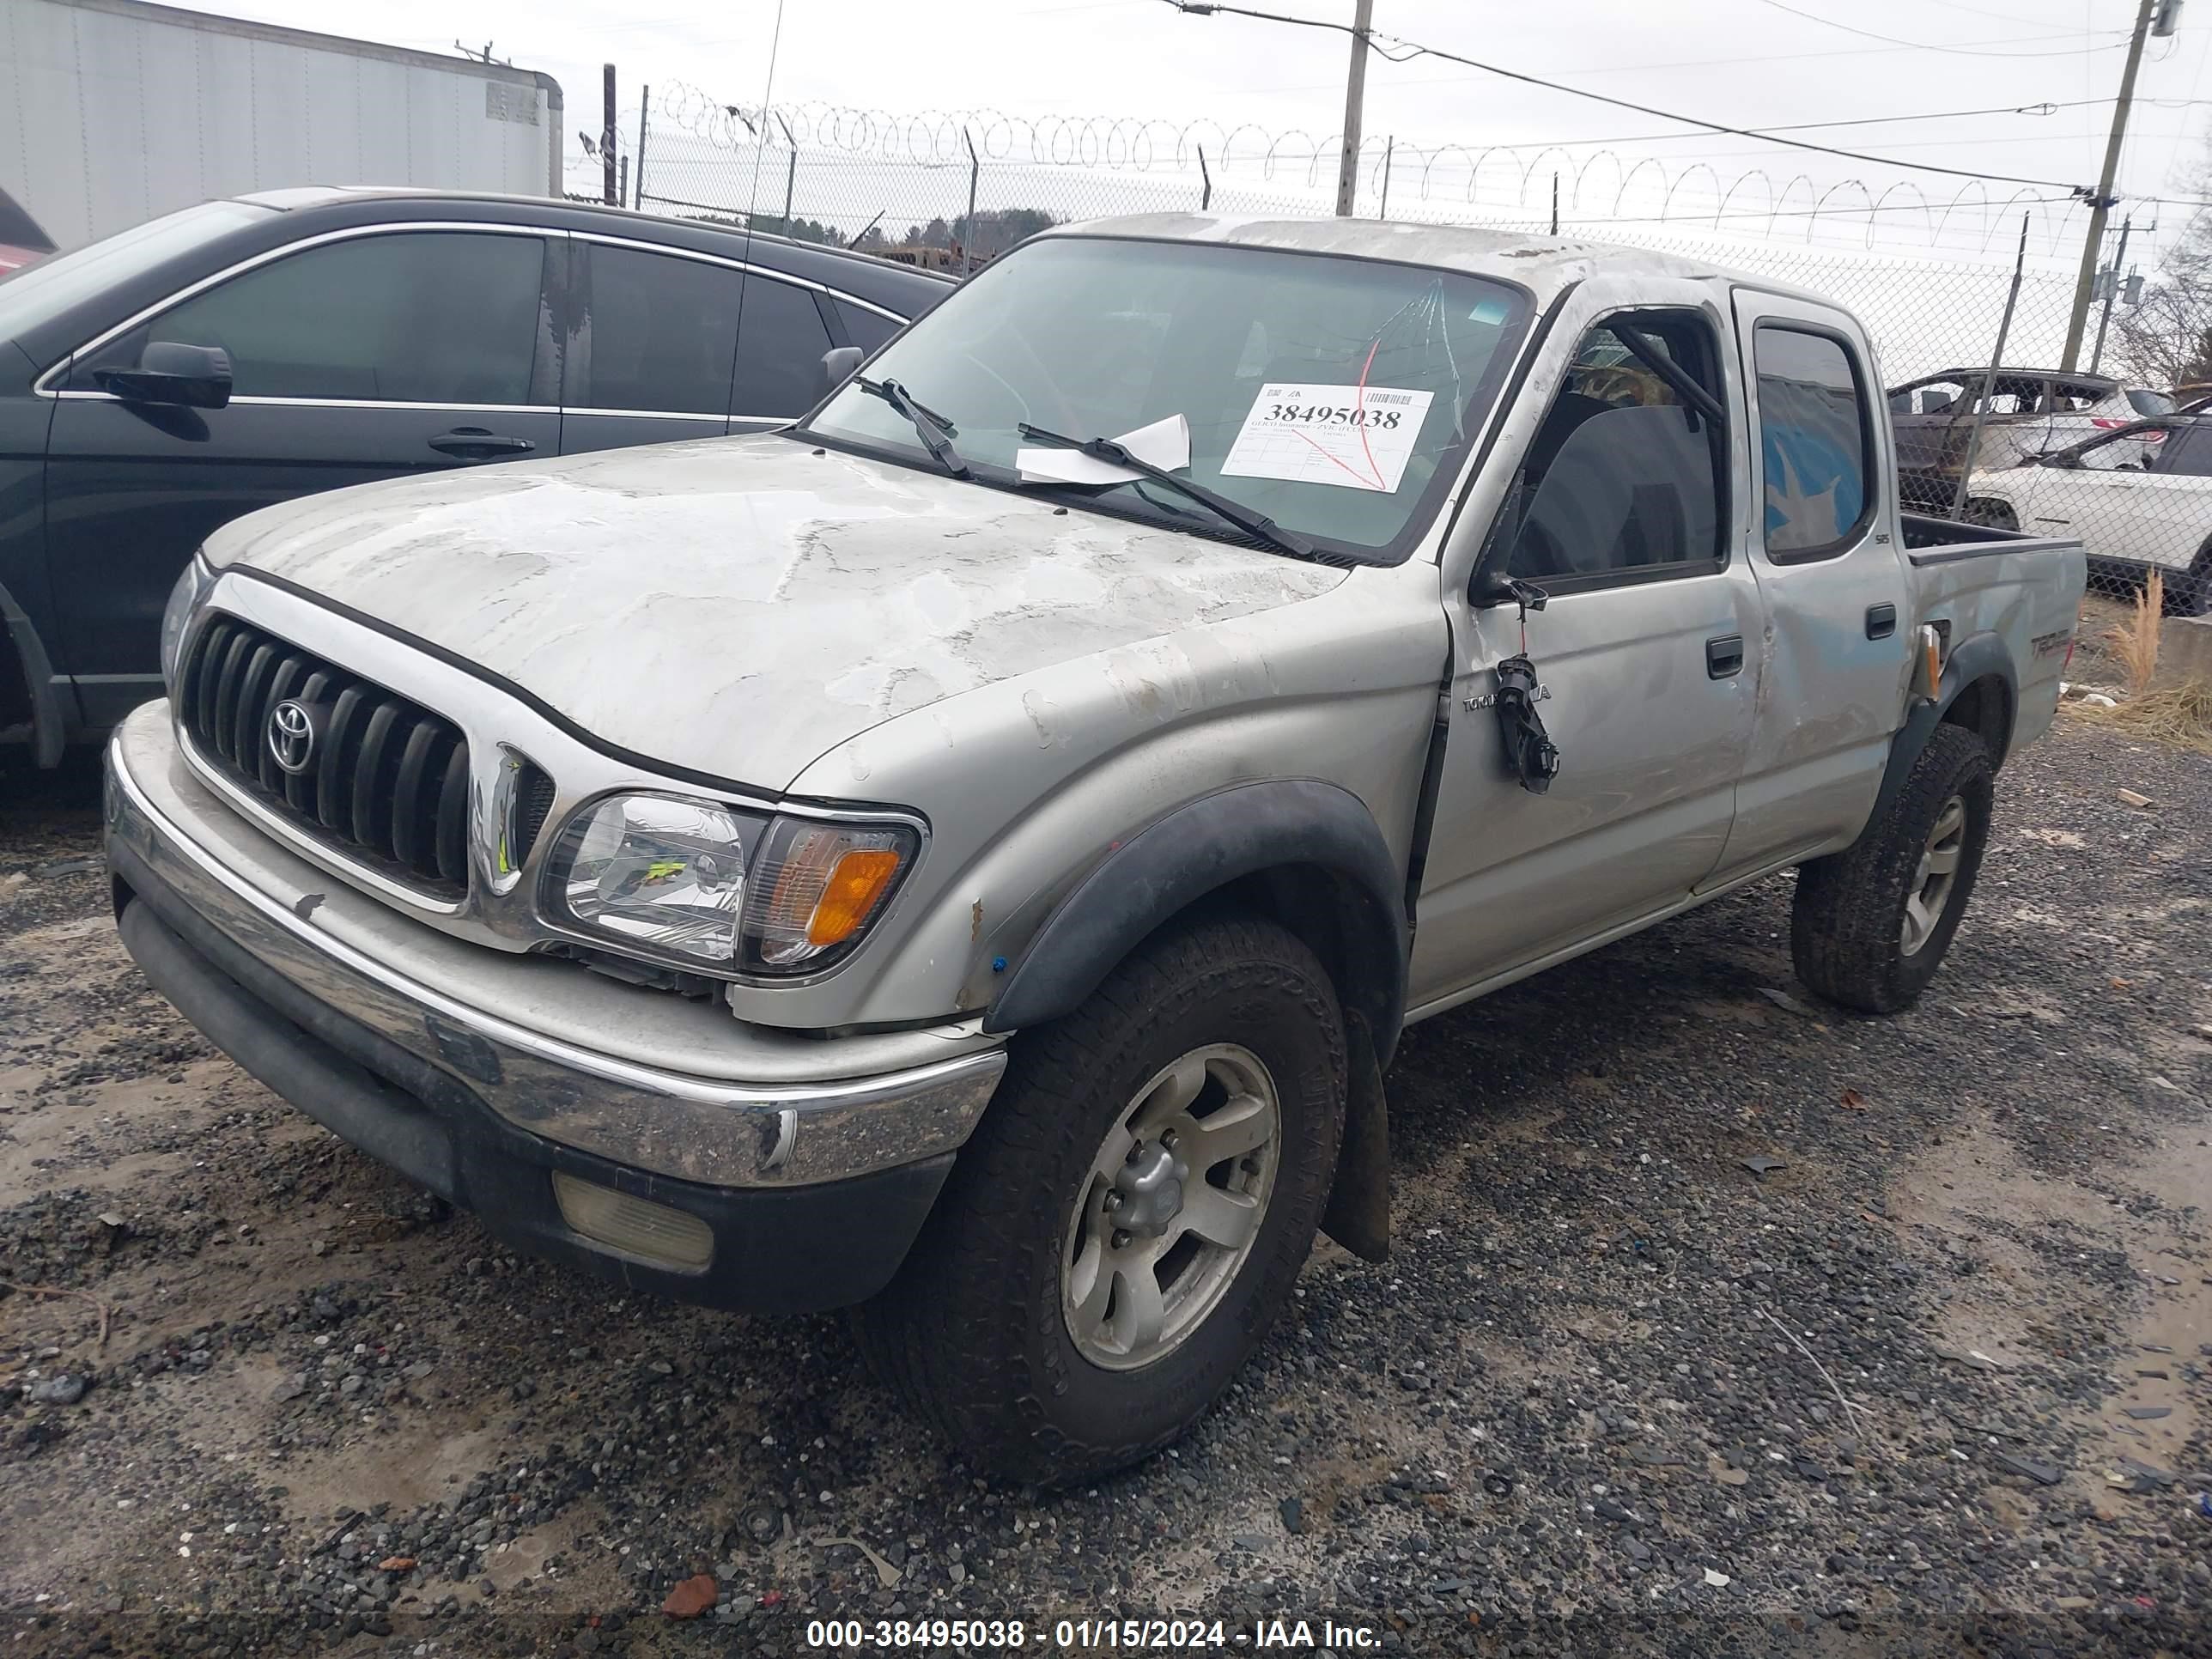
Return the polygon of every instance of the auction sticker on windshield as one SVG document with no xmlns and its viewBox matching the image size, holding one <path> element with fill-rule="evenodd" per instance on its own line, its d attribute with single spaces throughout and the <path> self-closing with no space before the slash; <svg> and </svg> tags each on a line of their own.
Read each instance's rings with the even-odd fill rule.
<svg viewBox="0 0 2212 1659">
<path fill-rule="evenodd" d="M 1431 399 L 1431 391 L 1304 383 L 1269 383 L 1262 386 L 1221 469 L 1221 475 L 1270 478 L 1389 493 L 1398 489 Z"/>
</svg>

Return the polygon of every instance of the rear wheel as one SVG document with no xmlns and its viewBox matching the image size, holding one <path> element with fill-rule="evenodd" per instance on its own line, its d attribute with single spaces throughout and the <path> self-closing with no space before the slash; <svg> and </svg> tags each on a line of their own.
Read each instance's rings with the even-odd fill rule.
<svg viewBox="0 0 2212 1659">
<path fill-rule="evenodd" d="M 1054 1484 L 1080 1480 L 1141 1459 L 1187 1431 L 1225 1387 L 1280 1311 L 1311 1245 L 1334 1174 L 1344 1109 L 1346 1057 L 1340 1016 L 1328 975 L 1306 945 L 1279 926 L 1255 920 L 1212 919 L 1162 935 L 1116 969 L 1083 1008 L 1016 1041 L 1006 1076 L 917 1244 L 893 1284 L 854 1316 L 870 1363 L 915 1412 L 981 1467 L 1008 1478 Z"/>
<path fill-rule="evenodd" d="M 1844 1006 L 1875 1013 L 1893 1012 L 1914 1002 L 1934 977 L 1963 915 L 1987 841 L 1992 813 L 1993 771 L 1988 750 L 1979 736 L 1962 726 L 1944 723 L 1931 732 L 1896 795 L 1851 848 L 1806 864 L 1800 871 L 1793 911 L 1792 953 L 1800 979 L 1816 993 Z"/>
<path fill-rule="evenodd" d="M 2169 571 L 2165 578 L 2164 614 L 2185 617 L 2201 617 L 2212 610 L 2212 542 L 2200 550 L 2187 571 Z"/>
</svg>

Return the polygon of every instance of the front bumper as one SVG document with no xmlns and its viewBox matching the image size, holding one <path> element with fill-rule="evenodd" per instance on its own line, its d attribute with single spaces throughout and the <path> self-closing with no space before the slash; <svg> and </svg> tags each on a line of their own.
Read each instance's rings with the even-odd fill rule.
<svg viewBox="0 0 2212 1659">
<path fill-rule="evenodd" d="M 1005 1066 L 1004 1051 L 969 1027 L 823 1040 L 740 1024 L 724 1009 L 602 979 L 567 963 L 486 951 L 400 917 L 276 847 L 210 794 L 183 766 L 161 703 L 129 718 L 109 746 L 106 775 L 107 846 L 125 942 L 155 987 L 248 1072 L 340 1135 L 482 1218 L 489 1229 L 526 1248 L 687 1300 L 768 1312 L 838 1306 L 873 1294 L 898 1267 Z M 578 1233 L 556 1200 L 555 1173 L 683 1212 L 712 1234 L 708 1261 L 685 1268 Z"/>
</svg>

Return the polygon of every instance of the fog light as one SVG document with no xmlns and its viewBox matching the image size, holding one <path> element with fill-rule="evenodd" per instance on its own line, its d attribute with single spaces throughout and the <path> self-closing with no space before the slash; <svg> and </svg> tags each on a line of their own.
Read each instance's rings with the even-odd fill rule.
<svg viewBox="0 0 2212 1659">
<path fill-rule="evenodd" d="M 708 1266 L 713 1254 L 713 1233 L 703 1220 L 672 1207 L 638 1198 L 556 1172 L 552 1177 L 556 1200 L 564 1220 L 576 1233 L 623 1254 L 683 1272 L 702 1272 Z"/>
</svg>

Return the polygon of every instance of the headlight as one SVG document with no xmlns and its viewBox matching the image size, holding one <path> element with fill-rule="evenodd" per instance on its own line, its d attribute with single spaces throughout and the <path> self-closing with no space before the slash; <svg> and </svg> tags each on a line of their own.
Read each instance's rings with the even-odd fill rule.
<svg viewBox="0 0 2212 1659">
<path fill-rule="evenodd" d="M 174 692 L 179 665 L 179 657 L 186 623 L 192 611 L 214 581 L 214 574 L 196 552 L 174 584 L 162 615 L 160 632 L 159 660 L 166 690 Z"/>
<path fill-rule="evenodd" d="M 641 954 L 726 972 L 780 974 L 818 969 L 856 945 L 912 861 L 920 837 L 908 826 L 833 823 L 785 817 L 771 820 L 719 804 L 660 794 L 609 796 L 571 818 L 549 861 L 544 898 L 553 918 Z"/>
</svg>

